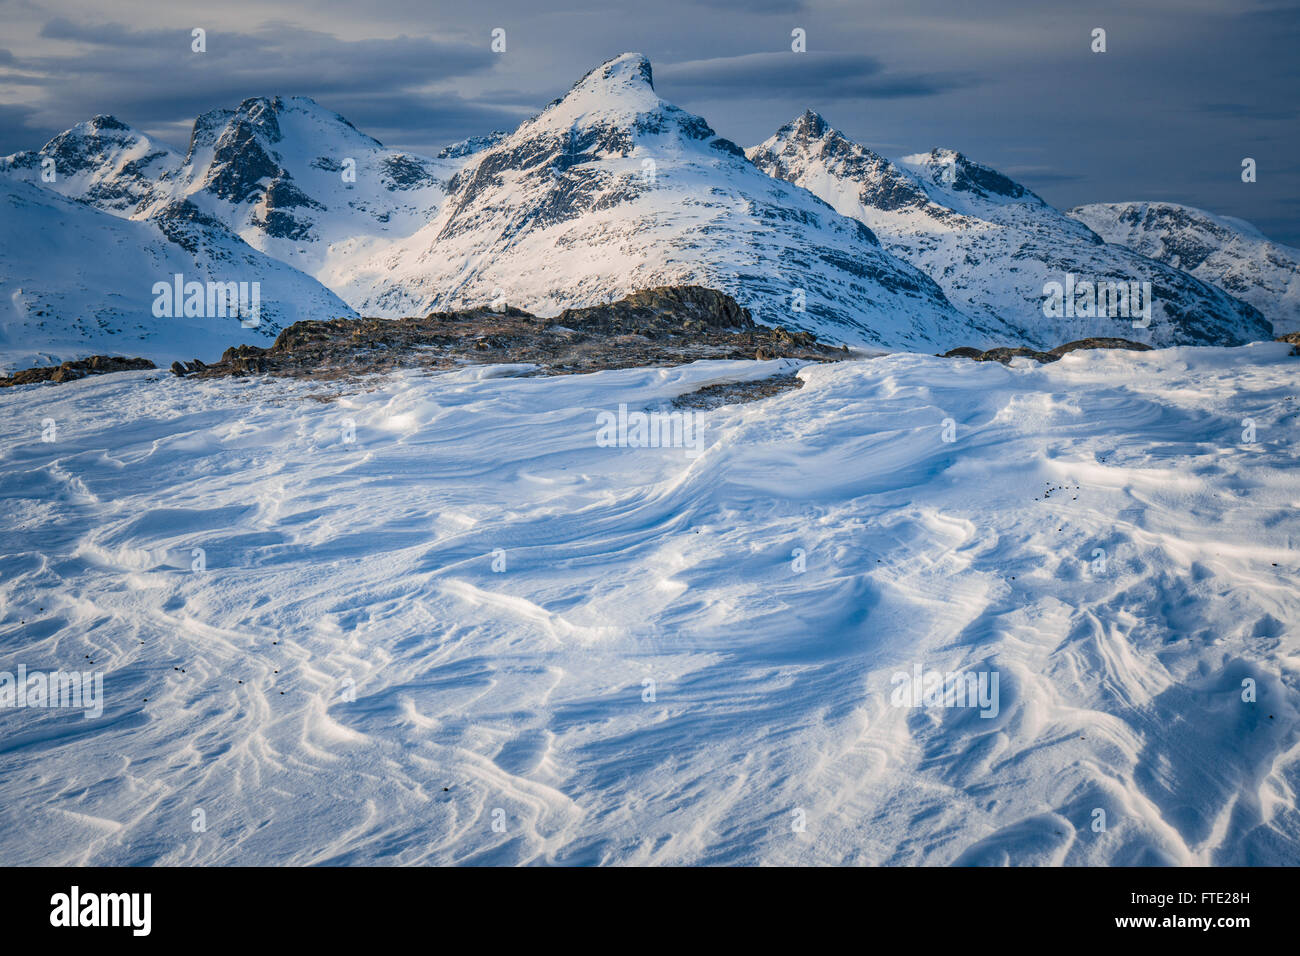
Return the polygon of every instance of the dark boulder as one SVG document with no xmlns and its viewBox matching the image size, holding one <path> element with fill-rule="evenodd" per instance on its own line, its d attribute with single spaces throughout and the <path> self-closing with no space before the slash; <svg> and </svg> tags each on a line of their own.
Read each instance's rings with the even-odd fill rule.
<svg viewBox="0 0 1300 956">
<path fill-rule="evenodd" d="M 971 347 L 959 347 L 948 351 L 939 357 L 958 357 L 967 358 L 977 361 L 996 361 L 1007 365 L 1014 357 L 1030 357 L 1041 363 L 1050 363 L 1073 351 L 1087 349 L 1123 349 L 1141 351 L 1150 350 L 1152 346 L 1120 338 L 1108 337 L 1091 337 L 1057 346 L 1046 353 L 1025 347 L 1000 347 L 982 351 Z"/>
<path fill-rule="evenodd" d="M 1122 349 L 1140 351 L 1148 351 L 1153 348 L 1149 345 L 1121 338 L 1111 337 L 1091 337 L 1061 345 L 1051 349 L 1050 353 L 1058 358 L 1075 350 L 1088 349 Z"/>
</svg>

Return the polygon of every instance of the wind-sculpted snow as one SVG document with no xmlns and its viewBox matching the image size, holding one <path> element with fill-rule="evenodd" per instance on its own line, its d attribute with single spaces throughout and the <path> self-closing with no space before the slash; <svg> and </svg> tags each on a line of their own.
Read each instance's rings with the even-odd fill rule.
<svg viewBox="0 0 1300 956">
<path fill-rule="evenodd" d="M 1142 202 L 1084 205 L 1068 212 L 1110 242 L 1123 245 L 1216 285 L 1260 310 L 1279 334 L 1300 331 L 1300 250 L 1271 241 L 1246 222 L 1171 203 Z"/>
<path fill-rule="evenodd" d="M 757 321 L 811 331 L 829 341 L 926 350 L 963 344 L 981 335 L 927 276 L 888 255 L 863 224 L 840 215 L 807 192 L 766 176 L 702 119 L 660 99 L 652 87 L 650 62 L 636 54 L 624 54 L 589 72 L 564 96 L 510 135 L 474 155 L 450 181 L 446 199 L 429 225 L 360 264 L 341 293 L 365 313 L 396 316 L 475 306 L 498 299 L 543 316 L 615 299 L 645 287 L 693 283 L 724 291 L 752 310 Z"/>
<path fill-rule="evenodd" d="M 0 707 L 0 851 L 7 863 L 415 863 L 1294 864 L 1300 860 L 1297 538 L 1297 361 L 1280 342 L 1227 350 L 1075 351 L 1046 366 L 903 355 L 797 368 L 786 362 L 721 362 L 549 378 L 513 377 L 509 365 L 347 382 L 177 378 L 160 372 L 128 373 L 0 393 L 0 479 L 7 521 L 0 557 L 0 632 L 5 668 L 102 670 L 104 714 Z M 657 407 L 698 388 L 797 371 L 805 386 L 756 403 L 703 411 L 703 450 L 598 446 L 597 414 Z M 995 708 L 899 707 L 894 677 L 917 669 L 998 676 Z"/>
<path fill-rule="evenodd" d="M 756 165 L 774 176 L 806 188 L 842 212 L 867 224 L 888 250 L 933 277 L 952 302 L 972 316 L 973 323 L 1009 344 L 1049 348 L 1068 340 L 1096 336 L 1124 336 L 1154 345 L 1235 344 L 1272 338 L 1272 328 L 1252 298 L 1249 304 L 1210 284 L 1179 269 L 1168 259 L 1157 262 L 1120 245 L 1108 245 L 1081 222 L 1056 210 L 1025 187 L 955 151 L 941 148 L 892 162 L 843 136 L 811 110 L 747 152 Z M 1130 314 L 1045 315 L 1046 284 L 1065 284 L 1069 275 L 1082 282 L 1149 283 L 1150 315 L 1136 318 Z"/>
</svg>

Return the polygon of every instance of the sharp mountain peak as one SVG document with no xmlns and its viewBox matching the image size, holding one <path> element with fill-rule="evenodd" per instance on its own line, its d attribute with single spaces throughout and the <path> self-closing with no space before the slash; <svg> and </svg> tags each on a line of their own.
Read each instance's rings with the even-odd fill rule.
<svg viewBox="0 0 1300 956">
<path fill-rule="evenodd" d="M 650 61 L 645 55 L 635 52 L 625 52 L 605 61 L 585 74 L 571 88 L 570 93 L 583 90 L 616 91 L 622 89 L 634 89 L 645 87 L 654 90 L 652 65 Z"/>
</svg>

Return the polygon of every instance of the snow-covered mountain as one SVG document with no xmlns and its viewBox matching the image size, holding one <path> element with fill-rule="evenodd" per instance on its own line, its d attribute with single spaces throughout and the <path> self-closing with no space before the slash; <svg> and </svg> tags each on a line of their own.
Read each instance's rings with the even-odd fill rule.
<svg viewBox="0 0 1300 956">
<path fill-rule="evenodd" d="M 1300 250 L 1270 240 L 1251 224 L 1236 218 L 1216 215 L 1196 208 L 1165 202 L 1094 203 L 1074 208 L 1068 212 L 1110 243 L 1116 243 L 1210 282 L 1258 309 L 1270 320 L 1278 333 L 1300 331 Z"/>
<path fill-rule="evenodd" d="M 0 344 L 0 364 L 11 370 L 107 353 L 146 357 L 162 365 L 179 358 L 215 359 L 228 346 L 240 343 L 266 345 L 283 326 L 302 319 L 351 313 L 347 306 L 314 279 L 252 248 L 188 202 L 173 202 L 151 219 L 137 220 L 120 217 L 17 178 L 0 175 Z M 258 326 L 251 329 L 222 304 L 225 317 L 207 311 L 206 283 L 248 283 L 247 304 L 253 305 L 252 283 L 257 282 Z M 179 273 L 185 282 L 205 283 L 203 315 L 187 317 L 169 300 L 166 316 L 155 316 L 155 283 L 172 283 Z"/>
<path fill-rule="evenodd" d="M 510 134 L 506 131 L 495 130 L 488 134 L 477 136 L 472 136 L 447 146 L 440 150 L 437 155 L 437 159 L 456 159 L 466 157 L 491 147 Z"/>
<path fill-rule="evenodd" d="M 1257 310 L 1205 282 L 1118 245 L 1109 245 L 1081 223 L 1056 210 L 1021 184 L 952 150 L 938 149 L 892 162 L 842 135 L 810 110 L 747 153 L 757 166 L 774 176 L 809 189 L 843 214 L 866 223 L 892 252 L 926 272 L 942 287 L 950 300 L 989 326 L 1006 325 L 1009 340 L 1047 348 L 1079 337 L 1116 335 L 1157 345 L 1190 344 L 1236 344 L 1273 337 L 1269 324 Z M 1047 283 L 1073 286 L 1076 281 L 1150 284 L 1152 308 L 1148 328 L 1133 325 L 1146 319 L 1044 314 Z"/>
<path fill-rule="evenodd" d="M 671 284 L 699 284 L 727 292 L 753 311 L 756 321 L 805 329 L 836 341 L 926 350 L 994 338 L 974 329 L 927 276 L 890 256 L 861 222 L 840 215 L 810 193 L 768 177 L 702 119 L 664 101 L 654 92 L 650 62 L 632 52 L 613 58 L 585 75 L 569 92 L 501 141 L 474 155 L 450 183 L 446 201 L 432 223 L 361 265 L 340 293 L 367 314 L 400 315 L 501 300 L 539 314 L 614 299 L 638 289 Z"/>
<path fill-rule="evenodd" d="M 1119 335 L 1156 344 L 1235 344 L 1273 335 L 1257 310 L 1184 271 L 1189 253 L 1166 265 L 1102 238 L 1003 175 L 946 149 L 892 163 L 838 134 L 811 111 L 747 154 L 700 119 L 658 98 L 647 59 L 628 52 L 590 71 L 568 93 L 511 133 L 495 132 L 450 145 L 434 159 L 389 149 L 306 97 L 258 97 L 199 116 L 183 154 L 110 116 L 98 116 L 56 137 L 41 149 L 0 158 L 0 178 L 74 203 L 36 203 L 28 191 L 5 192 L 31 218 L 70 222 L 68 247 L 53 259 L 26 256 L 21 234 L 6 224 L 7 277 L 25 293 L 10 297 L 5 320 L 28 352 L 74 358 L 78 335 L 54 335 L 47 305 L 60 301 L 67 327 L 85 338 L 87 316 L 104 316 L 109 328 L 129 319 L 163 357 L 191 357 L 186 335 L 169 356 L 165 338 L 179 326 L 156 328 L 149 313 L 132 312 L 141 287 L 150 288 L 158 271 L 133 272 L 121 247 L 138 240 L 140 262 L 181 265 L 199 281 L 229 281 L 245 270 L 261 277 L 267 331 L 293 316 L 402 315 L 500 300 L 542 314 L 608 301 L 654 285 L 699 284 L 730 293 L 764 323 L 809 330 L 830 341 L 926 352 L 961 345 L 1027 344 L 1044 348 L 1091 335 Z M 1044 316 L 1044 286 L 1070 278 L 1151 284 L 1151 327 L 1135 327 L 1133 317 Z M 98 233 L 113 234 L 119 268 L 101 271 L 94 262 L 80 280 L 63 267 L 88 256 Z M 1260 301 L 1285 278 L 1285 262 L 1254 285 Z M 151 226 L 139 230 L 106 225 L 103 216 Z M 1276 265 L 1285 255 L 1272 249 L 1255 257 Z M 1236 291 L 1232 276 L 1215 279 Z"/>
<path fill-rule="evenodd" d="M 0 158 L 0 172 L 12 178 L 24 180 L 118 216 L 130 218 L 156 200 L 159 181 L 176 173 L 183 158 L 171 148 L 109 115 L 98 115 L 56 136 L 39 150 L 24 151 Z"/>
<path fill-rule="evenodd" d="M 341 263 L 372 253 L 387 242 L 408 235 L 429 221 L 442 202 L 445 183 L 471 153 L 492 141 L 489 136 L 448 147 L 449 157 L 437 160 L 386 148 L 341 117 L 304 96 L 248 98 L 235 109 L 213 109 L 196 119 L 187 151 L 183 155 L 110 116 L 99 116 L 55 138 L 45 148 L 0 159 L 0 168 L 117 215 L 140 219 L 155 218 L 177 202 L 187 201 L 256 248 L 334 287 Z M 42 161 L 53 159 L 56 181 L 47 184 L 41 179 Z"/>
<path fill-rule="evenodd" d="M 265 344 L 283 326 L 302 319 L 354 315 L 353 309 L 307 272 L 327 271 L 331 253 L 342 258 L 393 229 L 414 228 L 441 199 L 441 187 L 428 169 L 455 168 L 387 151 L 342 120 L 306 100 L 247 100 L 238 110 L 210 112 L 199 118 L 185 156 L 111 116 L 98 116 L 55 137 L 41 149 L 0 158 L 0 184 L 9 215 L 0 236 L 5 251 L 4 286 L 15 289 L 0 305 L 5 337 L 2 359 L 10 367 L 79 357 L 98 351 L 138 354 L 161 362 L 196 356 L 211 360 L 233 343 Z M 186 282 L 258 282 L 261 325 L 251 330 L 234 318 L 155 317 L 153 286 L 180 273 Z M 343 159 L 355 160 L 356 183 L 343 181 Z M 288 128 L 293 148 L 272 152 Z M 409 197 L 381 205 L 376 195 Z M 305 181 L 314 194 L 309 196 L 297 186 Z M 340 247 L 326 253 L 333 239 Z"/>
<path fill-rule="evenodd" d="M 221 220 L 253 246 L 312 275 L 333 288 L 350 269 L 348 263 L 416 230 L 427 223 L 444 199 L 444 184 L 464 161 L 460 155 L 438 160 L 390 149 L 356 129 L 350 122 L 305 97 L 248 98 L 234 110 L 214 110 L 197 119 L 188 150 L 173 186 L 207 213 Z"/>
</svg>

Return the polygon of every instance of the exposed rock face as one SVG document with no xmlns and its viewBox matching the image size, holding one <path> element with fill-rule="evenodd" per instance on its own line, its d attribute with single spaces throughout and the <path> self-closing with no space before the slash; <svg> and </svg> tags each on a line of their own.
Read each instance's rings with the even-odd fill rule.
<svg viewBox="0 0 1300 956">
<path fill-rule="evenodd" d="M 1107 337 L 1091 337 L 1061 345 L 1052 349 L 1049 354 L 1058 358 L 1072 351 L 1083 349 L 1123 349 L 1139 351 L 1149 351 L 1153 347 L 1149 345 L 1121 338 Z"/>
<path fill-rule="evenodd" d="M 116 372 L 155 369 L 154 363 L 144 358 L 127 358 L 112 356 L 96 355 L 81 360 L 65 362 L 57 366 L 33 368 L 20 371 L 8 378 L 0 377 L 0 388 L 48 381 L 58 383 L 72 381 L 89 376 Z"/>
<path fill-rule="evenodd" d="M 554 319 L 555 324 L 581 327 L 594 332 L 605 331 L 615 332 L 629 327 L 679 323 L 685 328 L 697 331 L 724 331 L 756 328 L 750 312 L 740 306 L 728 295 L 698 286 L 670 286 L 638 291 L 610 305 L 566 310 Z M 793 344 L 810 345 L 815 341 L 814 336 L 796 332 L 797 340 L 782 330 L 772 330 L 785 335 Z"/>
<path fill-rule="evenodd" d="M 791 182 L 798 182 L 808 166 L 808 157 L 816 156 L 821 164 L 838 175 L 861 185 L 860 198 L 863 204 L 883 210 L 911 210 L 940 220 L 961 218 L 957 214 L 932 201 L 919 183 L 879 155 L 849 140 L 830 127 L 818 113 L 808 110 L 766 142 L 749 151 L 752 161 L 773 176 Z"/>
<path fill-rule="evenodd" d="M 187 155 L 177 174 L 162 188 L 189 198 L 253 246 L 325 281 L 333 281 L 336 271 L 355 255 L 334 246 L 351 240 L 382 242 L 396 235 L 407 235 L 425 223 L 443 198 L 443 184 L 460 163 L 436 160 L 388 149 L 341 117 L 304 96 L 246 98 L 235 110 L 215 110 L 198 117 Z"/>
<path fill-rule="evenodd" d="M 1014 357 L 1030 357 L 1041 363 L 1054 362 L 1070 352 L 1083 349 L 1123 349 L 1139 351 L 1150 351 L 1152 346 L 1120 338 L 1106 337 L 1092 337 L 1063 344 L 1045 352 L 1023 347 L 1000 347 L 983 351 L 969 347 L 960 347 L 944 353 L 941 357 L 958 357 L 969 358 L 975 361 L 997 361 L 1003 364 L 1009 364 Z"/>
<path fill-rule="evenodd" d="M 811 333 L 761 326 L 727 294 L 696 286 L 673 286 L 638 291 L 615 303 L 567 310 L 548 319 L 518 309 L 482 307 L 400 319 L 305 321 L 286 328 L 268 349 L 244 345 L 227 350 L 219 363 L 196 369 L 182 367 L 181 373 L 203 377 L 257 374 L 326 378 L 381 372 L 404 367 L 451 368 L 467 364 L 530 363 L 553 375 L 613 368 L 673 365 L 704 359 L 796 358 L 825 361 L 845 358 L 845 351 L 818 343 Z"/>
<path fill-rule="evenodd" d="M 170 371 L 178 377 L 183 377 L 203 370 L 207 368 L 206 364 L 197 358 L 189 362 L 176 361 L 171 364 Z"/>
</svg>

